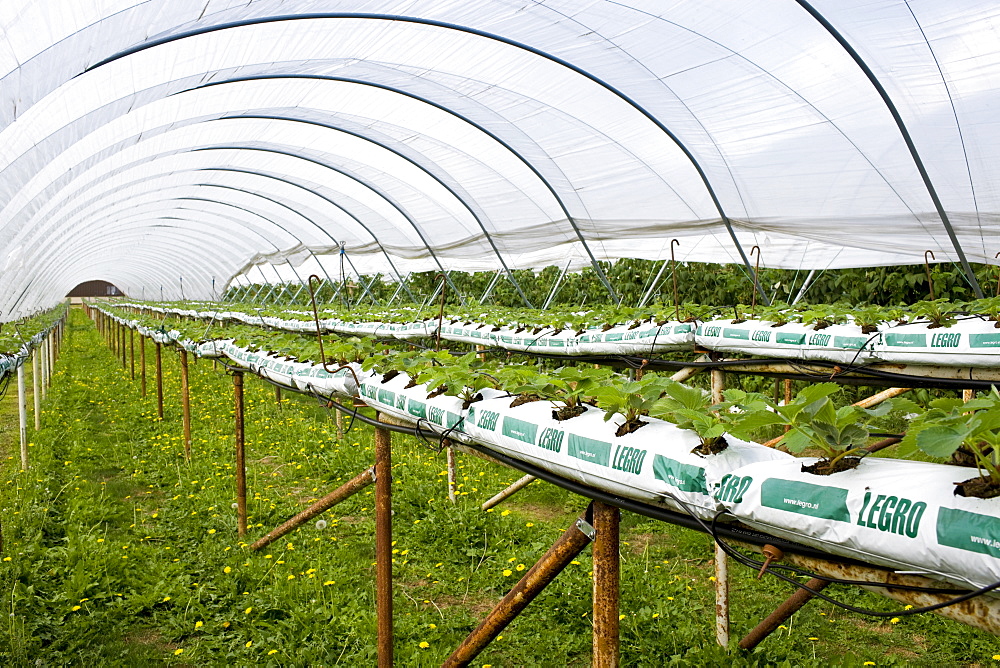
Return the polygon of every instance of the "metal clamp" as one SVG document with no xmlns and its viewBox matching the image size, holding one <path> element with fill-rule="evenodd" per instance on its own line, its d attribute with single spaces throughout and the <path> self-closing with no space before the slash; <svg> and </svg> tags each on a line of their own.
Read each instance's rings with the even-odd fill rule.
<svg viewBox="0 0 1000 668">
<path fill-rule="evenodd" d="M 582 518 L 578 518 L 575 523 L 576 528 L 587 537 L 588 540 L 593 541 L 596 537 L 596 529 L 588 522 Z"/>
</svg>

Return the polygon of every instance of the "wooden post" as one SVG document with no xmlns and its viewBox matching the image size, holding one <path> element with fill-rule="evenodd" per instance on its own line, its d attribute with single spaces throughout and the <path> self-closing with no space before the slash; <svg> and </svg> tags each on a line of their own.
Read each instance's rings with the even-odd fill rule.
<svg viewBox="0 0 1000 668">
<path fill-rule="evenodd" d="M 45 399 L 47 395 L 49 357 L 46 350 L 47 342 L 47 338 L 40 343 L 39 351 L 41 358 L 41 376 L 40 380 L 41 390 L 41 395 L 42 399 Z"/>
<path fill-rule="evenodd" d="M 335 409 L 335 418 L 337 433 L 337 437 L 338 441 L 343 440 L 344 436 L 344 426 L 343 413 L 339 409 Z"/>
<path fill-rule="evenodd" d="M 728 564 L 728 557 L 717 543 L 714 546 L 716 613 L 716 639 L 718 644 L 723 647 L 728 647 L 729 643 L 730 625 Z M 719 369 L 712 369 L 711 374 L 712 403 L 720 403 L 724 400 L 725 372 Z"/>
<path fill-rule="evenodd" d="M 156 382 L 157 410 L 157 414 L 160 420 L 164 419 L 163 397 L 162 364 L 161 343 L 155 342 L 155 360 Z"/>
<path fill-rule="evenodd" d="M 135 349 L 134 345 L 135 341 L 135 330 L 130 328 L 129 333 L 130 366 L 130 376 L 131 380 L 135 381 Z"/>
<path fill-rule="evenodd" d="M 146 360 L 145 345 L 146 337 L 141 335 L 140 336 L 140 360 L 141 382 L 141 396 L 146 398 L 147 392 Z"/>
<path fill-rule="evenodd" d="M 126 330 L 131 331 L 129 327 L 128 329 L 124 324 L 120 324 L 120 334 L 119 338 L 120 344 L 120 352 L 123 369 L 127 369 L 127 358 L 126 335 Z"/>
<path fill-rule="evenodd" d="M 392 538 L 391 497 L 391 432 L 381 427 L 375 427 L 375 504 L 376 538 L 376 597 L 377 619 L 377 663 L 380 668 L 393 666 Z"/>
<path fill-rule="evenodd" d="M 182 413 L 183 435 L 185 455 L 185 460 L 189 462 L 191 459 L 191 426 L 190 405 L 189 382 L 188 353 L 183 347 L 180 351 L 181 396 L 182 404 Z"/>
<path fill-rule="evenodd" d="M 593 668 L 617 668 L 619 664 L 619 634 L 620 557 L 619 541 L 620 509 L 594 500 L 593 505 L 593 524 L 596 535 L 593 548 Z"/>
<path fill-rule="evenodd" d="M 234 400 L 234 426 L 236 453 L 236 484 L 237 506 L 238 534 L 241 538 L 246 535 L 247 527 L 245 451 L 244 414 L 243 371 L 233 371 Z"/>
<path fill-rule="evenodd" d="M 527 474 L 496 495 L 492 497 L 481 505 L 481 510 L 487 510 L 497 505 L 525 487 L 537 479 L 534 475 Z"/>
<path fill-rule="evenodd" d="M 40 363 L 39 350 L 36 348 L 32 353 L 32 376 L 33 398 L 34 418 L 35 430 L 38 431 L 41 427 L 41 415 L 40 404 L 41 400 L 40 389 Z"/>
<path fill-rule="evenodd" d="M 329 494 L 318 500 L 305 510 L 297 514 L 262 538 L 250 545 L 250 550 L 256 551 L 287 534 L 294 529 L 332 507 L 371 485 L 374 481 L 374 467 L 366 470 Z"/>
<path fill-rule="evenodd" d="M 23 470 L 28 470 L 28 450 L 27 427 L 27 403 L 25 383 L 25 376 L 24 365 L 20 364 L 17 369 L 18 410 L 21 464 Z"/>
</svg>

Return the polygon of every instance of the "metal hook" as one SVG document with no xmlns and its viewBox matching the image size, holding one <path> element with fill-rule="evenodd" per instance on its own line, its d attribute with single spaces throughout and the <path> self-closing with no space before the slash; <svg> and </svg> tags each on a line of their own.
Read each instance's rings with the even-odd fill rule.
<svg viewBox="0 0 1000 668">
<path fill-rule="evenodd" d="M 445 302 L 445 298 L 447 286 L 447 276 L 443 273 L 437 273 L 435 279 L 441 279 L 441 297 L 438 322 L 438 327 L 436 333 L 436 343 L 435 350 L 440 351 L 441 332 L 443 320 L 443 315 Z"/>
<path fill-rule="evenodd" d="M 928 256 L 936 261 L 936 258 L 932 250 L 927 250 L 924 254 L 924 261 L 931 302 L 935 300 L 934 289 L 931 276 L 931 272 L 929 267 Z"/>
<path fill-rule="evenodd" d="M 759 290 L 759 267 L 761 252 L 759 246 L 754 245 L 750 251 L 750 255 L 753 256 L 755 250 L 757 254 L 754 274 L 753 278 L 754 288 L 752 292 L 751 315 L 751 319 L 753 319 L 755 315 L 755 310 L 757 298 L 757 294 Z"/>
<path fill-rule="evenodd" d="M 316 329 L 318 342 L 320 353 L 320 362 L 324 370 L 328 373 L 334 373 L 329 369 L 324 349 L 322 334 L 318 316 L 318 310 L 316 300 L 315 290 L 313 286 L 313 278 L 321 284 L 323 280 L 317 274 L 313 274 L 308 277 L 307 282 L 309 290 Z"/>
<path fill-rule="evenodd" d="M 679 304 L 677 284 L 676 263 L 674 255 L 674 245 L 679 246 L 679 241 L 676 239 L 672 239 L 670 243 L 671 258 L 674 302 L 675 306 L 675 320 L 680 321 L 679 312 Z"/>
</svg>

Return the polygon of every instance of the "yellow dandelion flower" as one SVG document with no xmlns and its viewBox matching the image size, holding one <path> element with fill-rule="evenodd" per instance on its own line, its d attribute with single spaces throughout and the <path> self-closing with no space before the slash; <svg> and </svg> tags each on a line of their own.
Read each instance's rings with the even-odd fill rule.
<svg viewBox="0 0 1000 668">
<path fill-rule="evenodd" d="M 429 643 L 425 641 L 421 641 L 418 646 L 422 649 L 425 649 L 429 647 Z"/>
</svg>

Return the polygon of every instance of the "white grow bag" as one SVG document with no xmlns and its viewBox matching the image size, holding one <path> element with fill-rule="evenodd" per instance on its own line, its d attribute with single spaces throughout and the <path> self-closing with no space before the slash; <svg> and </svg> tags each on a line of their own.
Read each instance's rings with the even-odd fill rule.
<svg viewBox="0 0 1000 668">
<path fill-rule="evenodd" d="M 581 354 L 614 354 L 647 355 L 658 352 L 681 350 L 689 350 L 693 345 L 695 328 L 694 324 L 671 321 L 658 326 L 655 321 L 644 321 L 634 328 L 629 324 L 618 325 L 605 331 L 597 330 L 589 330 L 581 335 L 579 347 Z"/>
<path fill-rule="evenodd" d="M 442 323 L 441 332 L 441 338 L 449 341 L 467 343 L 475 345 L 494 346 L 494 324 L 472 322 L 467 325 L 457 321 L 453 326 L 447 320 Z"/>
<path fill-rule="evenodd" d="M 571 330 L 564 329 L 557 333 L 551 328 L 546 328 L 535 334 L 529 328 L 517 333 L 516 328 L 502 327 L 499 331 L 493 332 L 492 337 L 495 345 L 506 350 L 521 352 L 537 352 L 560 355 L 576 355 L 581 353 L 580 346 L 580 338 Z"/>
<path fill-rule="evenodd" d="M 511 397 L 474 402 L 467 412 L 464 430 L 473 440 L 567 478 L 625 497 L 685 512 L 667 493 L 677 496 L 703 519 L 713 518 L 719 507 L 712 493 L 725 475 L 748 463 L 790 459 L 785 453 L 727 436 L 729 447 L 720 454 L 704 457 L 690 453 L 701 441 L 693 432 L 680 429 L 671 423 L 649 418 L 649 424 L 620 438 L 614 435 L 622 416 L 604 422 L 604 411 L 591 407 L 582 415 L 561 422 L 552 418 L 553 403 L 539 400 L 510 409 Z"/>
<path fill-rule="evenodd" d="M 767 533 L 819 548 L 827 552 L 901 570 L 915 572 L 976 589 L 1000 581 L 1000 498 L 980 499 L 953 496 L 954 484 L 976 476 L 976 469 L 929 463 L 866 457 L 856 469 L 825 476 L 803 473 L 800 466 L 817 461 L 814 457 L 750 465 L 733 472 L 716 494 L 721 502 L 738 520 Z"/>
<path fill-rule="evenodd" d="M 320 364 L 300 363 L 296 368 L 294 379 L 296 387 L 300 390 L 311 394 L 316 392 L 324 396 L 335 394 L 352 398 L 359 396 L 359 389 L 358 380 L 369 378 L 372 374 L 362 371 L 360 364 L 352 363 L 345 365 L 352 369 L 354 373 L 346 369 L 331 366 L 333 373 L 329 372 Z"/>
<path fill-rule="evenodd" d="M 985 319 L 971 318 L 958 322 L 950 327 L 928 329 L 927 323 L 916 323 L 886 328 L 875 343 L 875 354 L 883 361 L 895 363 L 951 366 L 988 367 L 1000 366 L 1000 330 L 995 327 L 996 323 Z"/>
<path fill-rule="evenodd" d="M 432 398 L 426 398 L 429 391 L 426 385 L 420 384 L 407 388 L 411 378 L 406 374 L 400 373 L 387 382 L 381 383 L 383 376 L 376 374 L 370 375 L 362 379 L 360 390 L 361 399 L 370 407 L 410 423 L 418 424 L 440 434 L 447 432 L 450 438 L 464 441 L 463 426 L 465 410 L 461 399 L 447 395 L 439 395 Z"/>
<path fill-rule="evenodd" d="M 695 337 L 696 343 L 705 348 L 722 352 L 732 352 L 767 357 L 823 360 L 845 364 L 870 362 L 876 359 L 876 343 L 879 338 L 878 334 L 864 334 L 860 326 L 851 324 L 834 325 L 818 330 L 800 323 L 788 323 L 774 328 L 772 321 L 750 320 L 735 324 L 730 320 L 716 320 L 704 323 L 698 327 Z"/>
</svg>

